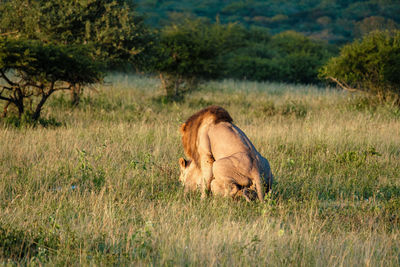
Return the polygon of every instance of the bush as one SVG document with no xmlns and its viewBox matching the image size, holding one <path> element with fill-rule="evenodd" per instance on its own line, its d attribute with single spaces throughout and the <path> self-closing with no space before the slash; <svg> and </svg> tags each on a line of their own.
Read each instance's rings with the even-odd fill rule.
<svg viewBox="0 0 400 267">
<path fill-rule="evenodd" d="M 320 77 L 334 82 L 344 89 L 351 91 L 359 91 L 366 92 L 377 97 L 382 101 L 394 98 L 400 104 L 400 43 L 400 31 L 375 31 L 363 38 L 343 47 L 340 52 L 339 56 L 331 59 L 324 67 L 320 69 Z"/>
<path fill-rule="evenodd" d="M 182 22 L 164 27 L 159 34 L 159 39 L 155 47 L 155 56 L 153 62 L 149 64 L 153 70 L 159 72 L 162 85 L 168 96 L 175 97 L 182 93 L 182 88 L 187 89 L 192 89 L 196 86 L 199 79 L 206 78 L 214 78 L 219 75 L 220 65 L 219 58 L 240 45 L 243 39 L 241 33 L 241 29 L 234 24 L 224 25 L 217 23 L 212 24 L 205 20 L 201 19 L 184 19 Z"/>
</svg>

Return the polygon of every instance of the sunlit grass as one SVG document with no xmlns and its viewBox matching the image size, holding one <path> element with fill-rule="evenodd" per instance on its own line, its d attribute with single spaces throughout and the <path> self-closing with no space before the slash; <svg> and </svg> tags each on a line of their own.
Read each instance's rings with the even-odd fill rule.
<svg viewBox="0 0 400 267">
<path fill-rule="evenodd" d="M 159 85 L 156 79 L 116 74 L 107 78 L 108 84 L 86 91 L 78 108 L 70 109 L 67 95 L 57 94 L 44 109 L 43 116 L 61 122 L 61 126 L 14 128 L 1 121 L 0 133 L 0 262 L 66 264 L 218 265 L 339 266 L 366 265 L 399 266 L 400 260 L 400 109 L 394 106 L 376 104 L 371 100 L 324 88 L 268 83 L 238 82 L 229 80 L 204 84 L 202 89 L 187 96 L 184 101 L 165 103 L 160 97 Z M 249 137 L 261 153 L 270 161 L 276 180 L 272 192 L 264 204 L 216 198 L 201 200 L 198 194 L 184 195 L 178 180 L 177 159 L 183 155 L 178 128 L 185 119 L 196 111 L 210 104 L 221 105 L 230 112 L 235 122 Z"/>
</svg>

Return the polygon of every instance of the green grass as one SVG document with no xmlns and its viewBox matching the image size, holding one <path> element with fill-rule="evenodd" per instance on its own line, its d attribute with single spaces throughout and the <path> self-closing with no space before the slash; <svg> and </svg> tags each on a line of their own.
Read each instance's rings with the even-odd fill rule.
<svg viewBox="0 0 400 267">
<path fill-rule="evenodd" d="M 86 91 L 79 108 L 69 108 L 68 95 L 58 94 L 50 100 L 43 113 L 46 127 L 12 126 L 3 119 L 0 124 L 0 264 L 101 265 L 138 265 L 309 266 L 399 266 L 400 260 L 400 109 L 389 105 L 380 105 L 369 99 L 323 88 L 278 84 L 225 81 L 208 83 L 181 102 L 167 103 L 160 97 L 158 80 L 131 76 L 111 75 L 109 85 L 97 87 L 98 92 Z M 210 104 L 222 105 L 230 112 L 235 122 L 249 137 L 260 152 L 269 160 L 276 179 L 272 192 L 264 204 L 209 197 L 203 201 L 197 193 L 185 196 L 178 180 L 178 158 L 183 155 L 178 128 L 181 123 L 194 112 Z"/>
</svg>

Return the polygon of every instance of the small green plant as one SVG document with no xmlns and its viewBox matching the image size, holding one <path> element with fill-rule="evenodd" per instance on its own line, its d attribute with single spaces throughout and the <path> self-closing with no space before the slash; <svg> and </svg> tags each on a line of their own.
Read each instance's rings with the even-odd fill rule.
<svg viewBox="0 0 400 267">
<path fill-rule="evenodd" d="M 101 189 L 105 184 L 106 179 L 104 170 L 100 168 L 99 169 L 95 169 L 89 161 L 87 152 L 84 150 L 78 150 L 79 156 L 78 160 L 79 160 L 78 170 L 77 170 L 79 174 L 78 180 L 73 183 L 77 183 L 77 186 L 81 186 L 84 188 L 92 188 L 97 191 Z"/>
<path fill-rule="evenodd" d="M 261 213 L 264 215 L 269 215 L 275 212 L 276 211 L 277 203 L 274 195 L 272 191 L 271 190 L 265 195 L 264 199 L 265 201 L 266 202 L 262 203 L 261 209 Z"/>
<path fill-rule="evenodd" d="M 154 165 L 154 163 L 152 155 L 149 153 L 140 153 L 139 157 L 136 159 L 132 160 L 129 162 L 129 166 L 134 169 L 140 169 L 146 171 Z"/>
<path fill-rule="evenodd" d="M 140 259 L 145 257 L 152 253 L 153 249 L 152 241 L 153 239 L 153 224 L 151 221 L 147 221 L 143 227 L 135 232 L 131 237 L 130 241 L 132 248 L 133 246 L 132 257 L 135 258 Z"/>
<path fill-rule="evenodd" d="M 336 160 L 337 162 L 346 164 L 353 163 L 357 165 L 361 165 L 365 163 L 368 157 L 379 157 L 382 155 L 373 147 L 369 147 L 365 150 L 361 151 L 346 151 L 337 155 L 336 156 Z"/>
<path fill-rule="evenodd" d="M 302 103 L 298 101 L 288 101 L 290 102 L 286 102 L 283 106 L 282 105 L 279 109 L 280 114 L 284 116 L 292 116 L 292 115 L 298 118 L 302 118 L 306 117 L 307 113 L 307 106 L 306 106 Z"/>
<path fill-rule="evenodd" d="M 41 261 L 45 261 L 45 260 L 51 251 L 55 250 L 60 246 L 60 242 L 58 234 L 53 234 L 49 232 L 42 229 L 31 229 L 31 231 L 27 232 L 24 230 L 19 229 L 14 226 L 6 224 L 0 224 L 0 258 L 8 258 L 18 260 L 26 258 L 36 258 Z"/>
</svg>

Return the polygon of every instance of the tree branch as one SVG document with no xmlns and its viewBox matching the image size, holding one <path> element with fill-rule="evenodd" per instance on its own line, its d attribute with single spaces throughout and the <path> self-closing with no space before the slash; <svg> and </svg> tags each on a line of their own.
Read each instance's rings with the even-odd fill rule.
<svg viewBox="0 0 400 267">
<path fill-rule="evenodd" d="M 14 102 L 12 98 L 8 98 L 0 95 L 0 100 L 4 100 L 7 101 L 15 103 Z"/>
<path fill-rule="evenodd" d="M 1 77 L 9 84 L 12 86 L 16 86 L 17 84 L 13 82 L 7 77 L 6 76 L 3 70 L 0 70 Z"/>
<path fill-rule="evenodd" d="M 0 36 L 5 36 L 14 34 L 19 32 L 20 31 L 16 31 L 12 32 L 0 33 Z"/>
<path fill-rule="evenodd" d="M 70 88 L 72 87 L 60 87 L 58 88 L 54 88 L 53 91 L 68 90 L 72 89 Z"/>
<path fill-rule="evenodd" d="M 2 90 L 0 94 L 5 90 L 13 91 L 12 90 L 12 88 L 10 87 L 5 86 L 1 85 L 0 86 L 1 88 L 2 86 Z"/>
<path fill-rule="evenodd" d="M 54 89 L 55 83 L 53 80 L 50 85 L 50 88 L 48 92 L 47 91 L 47 95 L 49 95 L 54 92 Z"/>
<path fill-rule="evenodd" d="M 26 83 L 21 86 L 21 87 L 25 87 L 29 86 L 34 87 L 40 89 L 44 88 L 43 87 L 42 85 L 38 85 L 34 83 L 28 82 L 26 82 Z"/>
<path fill-rule="evenodd" d="M 12 89 L 12 88 L 4 86 L 1 86 L 0 84 L 1 92 L 0 90 L 0 95 L 2 95 L 2 93 L 6 90 L 7 90 L 11 91 Z"/>
<path fill-rule="evenodd" d="M 344 82 L 341 82 L 337 79 L 333 77 L 330 76 L 326 78 L 329 79 L 336 83 L 338 85 L 343 89 L 351 92 L 363 92 L 362 90 L 356 89 L 349 86 Z"/>
<path fill-rule="evenodd" d="M 28 98 L 34 95 L 34 93 L 32 93 L 24 95 L 25 98 Z"/>
</svg>

